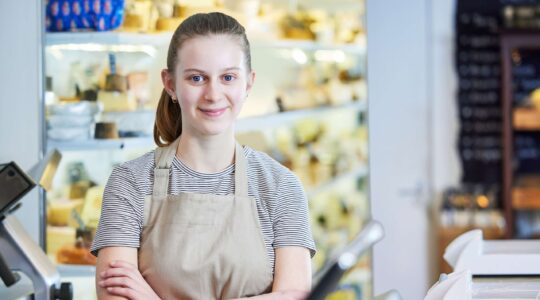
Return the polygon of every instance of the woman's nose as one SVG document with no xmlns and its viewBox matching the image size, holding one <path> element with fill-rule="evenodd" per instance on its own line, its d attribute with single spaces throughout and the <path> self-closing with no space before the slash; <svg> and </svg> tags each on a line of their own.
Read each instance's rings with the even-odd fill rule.
<svg viewBox="0 0 540 300">
<path fill-rule="evenodd" d="M 219 83 L 214 80 L 210 80 L 206 86 L 206 88 L 204 96 L 205 100 L 216 101 L 221 97 L 222 93 L 221 87 Z"/>
</svg>

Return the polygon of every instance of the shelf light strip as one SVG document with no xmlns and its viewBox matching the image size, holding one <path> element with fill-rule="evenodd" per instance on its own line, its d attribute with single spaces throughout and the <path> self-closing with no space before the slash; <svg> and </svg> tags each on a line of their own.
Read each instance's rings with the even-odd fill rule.
<svg viewBox="0 0 540 300">
<path fill-rule="evenodd" d="M 128 52 L 133 53 L 140 52 L 145 53 L 151 57 L 155 57 L 157 51 L 154 47 L 150 46 L 142 45 L 108 45 L 92 43 L 85 43 L 81 44 L 65 44 L 53 45 L 49 48 L 54 51 L 61 50 L 81 51 L 96 52 L 102 52 L 106 51 L 113 52 Z"/>
</svg>

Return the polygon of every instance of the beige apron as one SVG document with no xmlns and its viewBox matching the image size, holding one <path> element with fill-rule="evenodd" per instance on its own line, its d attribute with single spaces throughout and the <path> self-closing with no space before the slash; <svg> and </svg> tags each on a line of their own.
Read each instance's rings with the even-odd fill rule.
<svg viewBox="0 0 540 300">
<path fill-rule="evenodd" d="M 169 146 L 156 149 L 155 156 L 156 165 L 154 179 L 153 195 L 145 198 L 143 230 L 139 252 L 139 269 L 144 278 L 162 299 L 229 299 L 257 295 L 270 291 L 273 280 L 273 276 L 259 222 L 255 199 L 248 198 L 248 188 L 246 160 L 241 146 L 237 144 L 235 152 L 235 194 L 223 196 L 210 194 L 181 193 L 180 195 L 168 195 L 170 168 L 175 156 L 179 138 Z"/>
</svg>

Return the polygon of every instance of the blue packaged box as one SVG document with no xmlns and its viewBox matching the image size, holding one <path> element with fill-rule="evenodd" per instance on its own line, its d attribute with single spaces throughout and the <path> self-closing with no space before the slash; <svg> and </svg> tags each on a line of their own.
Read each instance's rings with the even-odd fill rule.
<svg viewBox="0 0 540 300">
<path fill-rule="evenodd" d="M 124 0 L 46 0 L 46 30 L 51 32 L 88 30 L 103 31 L 108 31 L 120 27 L 123 21 L 124 7 Z"/>
</svg>

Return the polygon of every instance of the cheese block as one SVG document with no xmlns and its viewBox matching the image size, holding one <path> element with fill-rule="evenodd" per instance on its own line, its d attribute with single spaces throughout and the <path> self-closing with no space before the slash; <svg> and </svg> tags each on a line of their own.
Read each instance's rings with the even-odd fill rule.
<svg viewBox="0 0 540 300">
<path fill-rule="evenodd" d="M 85 196 L 87 191 L 91 184 L 90 181 L 86 180 L 82 180 L 69 185 L 69 199 L 81 199 Z"/>
<path fill-rule="evenodd" d="M 129 93 L 125 92 L 103 91 L 100 90 L 98 93 L 98 101 L 103 104 L 103 108 L 105 112 L 131 111 L 137 110 L 137 103 L 133 95 Z"/>
<path fill-rule="evenodd" d="M 145 26 L 144 25 L 144 20 L 142 16 L 134 14 L 130 14 L 129 13 L 125 14 L 124 19 L 122 26 L 123 29 L 129 31 L 133 30 L 134 31 L 140 31 L 144 30 Z"/>
<path fill-rule="evenodd" d="M 325 88 L 329 102 L 331 104 L 336 106 L 345 104 L 351 101 L 354 97 L 352 88 L 348 85 L 343 83 L 338 79 L 331 79 L 325 86 Z"/>
<path fill-rule="evenodd" d="M 95 186 L 88 190 L 84 201 L 84 205 L 81 212 L 81 218 L 87 227 L 93 228 L 97 228 L 98 223 L 101 212 L 102 198 L 104 190 L 103 186 Z"/>
<path fill-rule="evenodd" d="M 72 227 L 64 226 L 52 226 L 48 225 L 46 233 L 47 241 L 47 253 L 52 254 L 57 253 L 60 248 L 65 245 L 73 245 L 76 240 L 76 229 Z"/>
<path fill-rule="evenodd" d="M 71 215 L 73 210 L 80 211 L 82 207 L 83 201 L 81 198 L 76 200 L 58 200 L 49 202 L 48 207 L 47 222 L 49 225 L 60 226 L 65 226 L 70 225 L 76 227 L 76 223 L 74 219 L 73 221 Z"/>
<path fill-rule="evenodd" d="M 156 30 L 159 31 L 175 31 L 178 26 L 179 26 L 183 19 L 174 17 L 168 18 L 160 17 L 156 22 Z"/>
<path fill-rule="evenodd" d="M 157 16 L 157 12 L 154 6 L 154 1 L 150 0 L 137 0 L 135 1 L 127 1 L 125 4 L 125 11 L 124 20 L 122 26 L 122 30 L 126 31 L 130 31 L 147 32 L 153 30 L 154 23 Z"/>
<path fill-rule="evenodd" d="M 116 124 L 117 123 L 111 122 L 97 122 L 95 128 L 95 133 L 94 138 L 97 139 L 115 139 L 119 138 L 118 131 Z"/>
<path fill-rule="evenodd" d="M 112 91 L 121 92 L 126 92 L 127 90 L 128 83 L 127 81 L 127 77 L 122 75 L 116 74 L 107 74 L 106 76 L 105 89 L 107 91 L 114 92 Z"/>
</svg>

